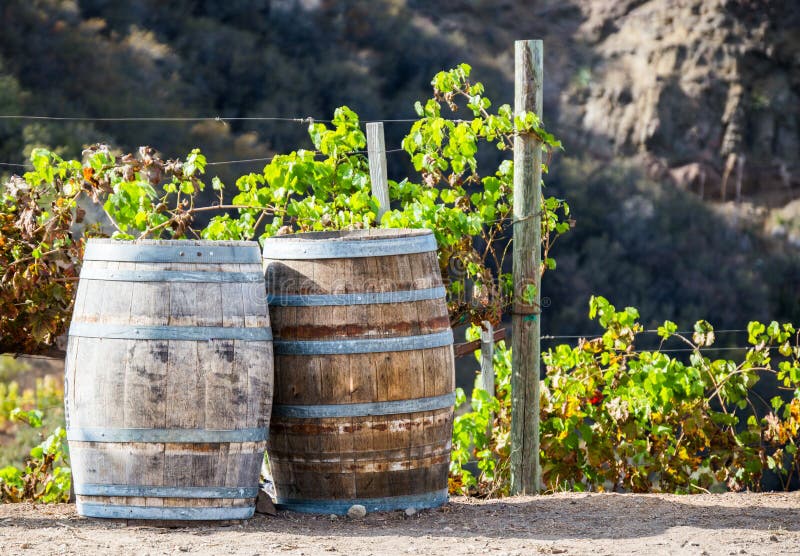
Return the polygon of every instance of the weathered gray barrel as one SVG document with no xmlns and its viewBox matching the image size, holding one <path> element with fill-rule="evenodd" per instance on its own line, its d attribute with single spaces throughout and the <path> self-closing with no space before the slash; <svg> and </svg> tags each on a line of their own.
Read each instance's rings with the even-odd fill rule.
<svg viewBox="0 0 800 556">
<path fill-rule="evenodd" d="M 434 236 L 427 230 L 372 230 L 364 231 L 300 234 L 267 239 L 264 244 L 266 282 L 275 337 L 275 395 L 268 450 L 271 470 L 280 507 L 311 513 L 345 513 L 352 504 L 363 504 L 369 511 L 435 507 L 446 502 L 454 400 L 454 363 L 451 331 Z"/>
<path fill-rule="evenodd" d="M 78 514 L 93 517 L 172 520 L 221 520 L 249 518 L 253 515 L 271 408 L 273 377 L 272 341 L 259 248 L 255 242 L 171 241 L 122 241 L 90 239 L 85 251 L 67 349 L 65 385 L 67 428 Z"/>
</svg>

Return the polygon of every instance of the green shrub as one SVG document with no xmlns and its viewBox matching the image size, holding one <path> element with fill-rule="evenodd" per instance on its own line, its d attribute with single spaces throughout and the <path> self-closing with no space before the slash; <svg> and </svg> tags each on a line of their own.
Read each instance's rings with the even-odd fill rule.
<svg viewBox="0 0 800 556">
<path fill-rule="evenodd" d="M 541 466 L 546 490 L 572 490 L 685 493 L 709 490 L 761 490 L 761 478 L 767 469 L 777 474 L 786 490 L 800 474 L 800 459 L 797 448 L 800 437 L 800 348 L 797 330 L 789 324 L 751 322 L 748 327 L 750 347 L 741 361 L 708 358 L 706 349 L 715 343 L 714 329 L 705 321 L 696 322 L 692 335 L 678 333 L 676 324 L 666 321 L 657 331 L 663 342 L 655 351 L 637 351 L 636 340 L 644 333 L 637 310 L 629 307 L 619 312 L 603 297 L 592 297 L 589 314 L 606 330 L 601 337 L 580 341 L 577 346 L 560 345 L 542 355 L 547 368 L 541 395 Z M 486 495 L 508 493 L 508 437 L 510 430 L 510 350 L 500 343 L 494 360 L 498 394 L 494 397 L 479 389 L 472 391 L 472 411 L 455 418 L 450 491 Z M 768 401 L 760 399 L 753 388 L 764 373 L 774 374 L 789 399 L 777 396 Z M 665 354 L 665 342 L 679 342 L 689 353 L 687 361 Z M 476 478 L 463 467 L 471 458 L 477 458 L 480 473 Z M 466 403 L 463 391 L 458 391 L 458 404 Z M 489 413 L 495 414 L 489 429 Z"/>
<path fill-rule="evenodd" d="M 439 245 L 439 261 L 447 289 L 451 322 L 498 322 L 514 295 L 526 299 L 532 286 L 514 293 L 510 274 L 504 268 L 513 213 L 513 161 L 507 159 L 483 174 L 478 171 L 478 150 L 511 152 L 515 135 L 535 136 L 548 151 L 562 148 L 533 111 L 515 115 L 508 104 L 493 108 L 481 82 L 470 81 L 471 66 L 462 64 L 453 69 L 437 73 L 432 80 L 434 97 L 414 105 L 419 117 L 401 144 L 418 175 L 389 184 L 390 208 L 377 223 L 378 201 L 373 195 L 365 152 L 366 141 L 358 115 L 344 105 L 336 109 L 330 124 L 312 122 L 307 129 L 315 150 L 298 150 L 272 158 L 262 171 L 239 177 L 232 196 L 218 176 L 205 183 L 206 157 L 195 148 L 182 160 L 162 160 L 153 148 L 141 147 L 136 154 L 115 155 L 106 144 L 86 148 L 83 161 L 65 160 L 54 152 L 37 148 L 30 153 L 33 170 L 7 180 L 0 195 L 0 258 L 6 269 L 0 280 L 0 301 L 14 310 L 0 316 L 0 351 L 32 353 L 49 345 L 68 326 L 84 240 L 73 241 L 70 229 L 85 218 L 78 201 L 101 205 L 117 239 L 147 238 L 262 239 L 276 234 L 298 231 L 384 227 L 425 228 L 433 230 Z M 556 268 L 550 250 L 556 238 L 570 229 L 569 206 L 561 198 L 543 197 L 540 208 L 543 258 L 541 270 Z M 443 109 L 464 110 L 468 119 L 456 120 L 443 116 Z M 211 191 L 216 199 L 203 204 L 201 192 Z"/>
<path fill-rule="evenodd" d="M 58 427 L 45 440 L 30 450 L 29 456 L 23 467 L 7 466 L 0 469 L 0 502 L 17 502 L 28 501 L 49 503 L 54 502 L 66 502 L 69 497 L 71 482 L 71 474 L 66 453 L 66 430 L 62 427 Z M 17 409 L 12 412 L 12 419 L 26 423 L 33 428 L 41 428 L 43 421 L 43 412 L 36 410 L 26 410 Z"/>
<path fill-rule="evenodd" d="M 63 382 L 50 375 L 36 379 L 34 388 L 21 389 L 16 380 L 9 383 L 0 382 L 0 434 L 4 438 L 0 445 L 0 467 L 12 465 L 20 465 L 28 456 L 31 449 L 43 440 L 42 430 L 51 431 L 64 426 L 63 393 Z M 41 426 L 34 428 L 14 416 L 29 415 L 32 410 L 42 412 Z"/>
</svg>

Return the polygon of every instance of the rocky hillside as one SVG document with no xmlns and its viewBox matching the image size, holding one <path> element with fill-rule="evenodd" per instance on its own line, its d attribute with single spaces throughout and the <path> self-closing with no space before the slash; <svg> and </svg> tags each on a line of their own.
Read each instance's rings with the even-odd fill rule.
<svg viewBox="0 0 800 556">
<path fill-rule="evenodd" d="M 594 52 L 585 80 L 577 79 L 562 98 L 569 120 L 580 126 L 589 150 L 605 155 L 643 155 L 654 177 L 672 179 L 678 186 L 690 188 L 705 197 L 729 199 L 740 194 L 772 204 L 782 203 L 794 196 L 791 188 L 800 185 L 800 12 L 795 2 L 747 1 L 633 1 L 621 2 L 587 1 L 583 9 L 586 16 L 578 34 Z"/>
<path fill-rule="evenodd" d="M 556 129 L 568 136 L 570 152 L 584 151 L 600 159 L 632 157 L 644 164 L 650 176 L 691 190 L 710 200 L 734 199 L 738 196 L 775 207 L 797 196 L 800 179 L 800 11 L 795 0 L 564 0 L 528 2 L 461 0 L 416 7 L 444 33 L 473 45 L 475 56 L 510 79 L 512 65 L 510 43 L 516 38 L 545 38 L 546 107 L 550 121 L 557 115 Z M 485 28 L 488 21 L 494 22 L 491 32 Z"/>
<path fill-rule="evenodd" d="M 468 61 L 495 103 L 513 102 L 513 40 L 528 38 L 545 39 L 545 122 L 567 145 L 548 177 L 549 190 L 570 200 L 577 225 L 557 248 L 558 270 L 546 279 L 553 303 L 546 318 L 548 332 L 571 333 L 585 326 L 586 302 L 591 293 L 606 295 L 618 305 L 639 305 L 646 321 L 670 318 L 686 325 L 698 317 L 735 328 L 754 318 L 800 318 L 800 73 L 800 11 L 795 0 L 295 0 L 195 0 L 116 2 L 105 0 L 5 0 L 0 3 L 0 115 L 25 113 L 95 118 L 107 116 L 211 116 L 211 120 L 173 122 L 56 121 L 0 119 L 0 163 L 21 163 L 36 145 L 47 145 L 67 157 L 77 157 L 85 144 L 102 140 L 127 151 L 148 143 L 168 157 L 181 156 L 198 145 L 212 161 L 256 159 L 310 145 L 304 126 L 294 121 L 252 121 L 246 117 L 275 116 L 328 118 L 337 106 L 347 104 L 367 120 L 413 117 L 413 102 L 430 96 L 430 78 L 438 71 Z M 212 167 L 228 183 L 263 166 L 263 160 Z M 389 176 L 417 179 L 400 151 L 389 158 Z M 407 122 L 386 124 L 386 147 L 395 149 L 408 129 Z M 223 124 L 212 119 L 217 116 L 245 118 Z"/>
<path fill-rule="evenodd" d="M 465 60 L 474 65 L 495 99 L 507 102 L 512 97 L 513 40 L 523 38 L 545 39 L 546 120 L 567 142 L 570 155 L 585 154 L 602 159 L 635 158 L 654 178 L 671 181 L 708 199 L 751 199 L 770 206 L 782 205 L 795 197 L 793 190 L 800 182 L 800 14 L 796 0 L 418 0 L 289 0 L 225 2 L 214 0 L 120 4 L 99 0 L 8 0 L 0 8 L 0 107 L 3 113 L 32 112 L 95 116 L 135 113 L 145 115 L 328 115 L 338 104 L 348 104 L 368 119 L 409 116 L 414 101 L 429 94 L 427 83 L 434 72 Z M 189 126 L 158 126 L 93 122 L 48 124 L 2 121 L 0 151 L 5 159 L 35 143 L 55 143 L 69 151 L 79 150 L 80 141 L 109 140 L 130 148 L 145 140 L 162 148 L 200 145 L 227 157 L 252 158 L 265 149 L 287 149 L 301 141 L 302 131 L 291 126 L 239 124 L 229 127 L 203 122 Z"/>
<path fill-rule="evenodd" d="M 800 242 L 800 46 L 800 11 L 794 1 L 724 0 L 542 0 L 534 2 L 445 0 L 434 7 L 420 1 L 409 4 L 416 12 L 414 22 L 421 30 L 434 28 L 470 53 L 466 57 L 498 72 L 497 86 L 511 98 L 512 42 L 523 37 L 545 39 L 545 120 L 565 141 L 567 149 L 549 184 L 571 201 L 579 224 L 558 250 L 559 269 L 545 279 L 544 290 L 552 301 L 547 318 L 548 330 L 580 331 L 588 293 L 606 292 L 620 304 L 637 305 L 652 323 L 668 315 L 685 325 L 700 317 L 737 329 L 752 318 L 800 319 L 800 267 L 795 263 Z"/>
</svg>

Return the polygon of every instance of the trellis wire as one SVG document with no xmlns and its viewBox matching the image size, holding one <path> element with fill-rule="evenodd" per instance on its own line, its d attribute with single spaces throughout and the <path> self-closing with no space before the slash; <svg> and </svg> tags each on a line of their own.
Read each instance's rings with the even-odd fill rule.
<svg viewBox="0 0 800 556">
<path fill-rule="evenodd" d="M 309 117 L 274 117 L 270 116 L 238 117 L 82 117 L 56 116 L 9 115 L 0 115 L 0 119 L 43 120 L 52 121 L 96 121 L 119 122 L 184 122 L 211 121 L 223 123 L 227 121 L 278 121 L 298 123 L 302 124 L 317 122 L 332 123 L 332 120 Z M 261 162 L 270 162 L 280 154 L 267 157 L 208 162 L 207 166 Z M 542 340 L 578 339 L 598 336 L 596 334 L 574 335 L 541 335 Z M 370 120 L 359 122 L 362 124 L 378 122 L 387 123 L 415 123 L 418 119 L 401 119 Z M 716 351 L 749 349 L 753 346 L 742 346 L 740 347 L 719 347 L 705 348 L 700 351 Z M 30 163 L 24 164 L 18 163 L 0 162 L 0 166 L 25 168 L 30 167 Z M 729 329 L 727 330 L 715 330 L 714 334 L 748 332 L 744 329 Z M 672 352 L 690 352 L 695 350 L 687 348 L 657 350 L 663 353 Z M 29 355 L 24 357 L 37 359 L 61 359 L 58 357 L 39 355 Z M 402 148 L 387 149 L 386 154 L 406 151 Z M 367 150 L 352 151 L 347 154 L 368 154 Z M 447 119 L 455 123 L 469 122 L 469 120 L 457 119 Z M 488 222 L 490 224 L 512 219 L 507 217 Z M 692 334 L 694 331 L 679 331 L 678 334 Z M 641 333 L 657 333 L 657 330 L 646 330 Z M 315 151 L 314 156 L 323 154 Z"/>
<path fill-rule="evenodd" d="M 752 349 L 756 346 L 748 346 L 711 347 L 701 347 L 696 349 L 692 348 L 675 348 L 663 349 L 641 350 L 633 350 L 629 352 L 623 352 L 629 354 L 656 353 L 688 353 L 697 352 L 701 353 L 710 352 L 730 351 L 747 350 Z M 16 353 L 6 354 L 7 355 L 14 358 L 52 360 L 63 360 L 65 356 L 36 355 L 31 355 Z M 778 349 L 778 346 L 765 346 L 763 349 L 771 350 Z M 581 336 L 573 336 L 577 338 Z"/>
<path fill-rule="evenodd" d="M 189 122 L 208 121 L 224 123 L 228 121 L 258 121 L 289 122 L 302 124 L 318 122 L 333 123 L 331 119 L 321 119 L 309 116 L 303 117 L 285 117 L 263 116 L 239 117 L 207 116 L 190 116 L 186 117 L 178 116 L 170 117 L 166 116 L 142 117 L 133 116 L 111 117 L 56 116 L 22 115 L 0 115 L 0 119 L 39 120 L 51 121 L 112 122 Z M 374 123 L 416 123 L 420 118 L 401 118 L 395 119 L 363 120 L 359 124 Z M 470 123 L 472 120 L 441 118 L 454 123 Z"/>
<path fill-rule="evenodd" d="M 319 122 L 332 123 L 332 120 L 323 119 L 319 119 L 311 117 L 297 117 L 293 118 L 283 117 L 222 117 L 218 116 L 212 117 L 107 117 L 92 117 L 50 116 L 14 115 L 0 115 L 0 119 L 44 120 L 49 121 L 98 121 L 121 122 L 184 122 L 211 121 L 223 123 L 227 121 L 281 121 L 299 123 L 308 123 Z"/>
<path fill-rule="evenodd" d="M 587 334 L 563 335 L 543 335 L 541 339 L 555 340 L 556 339 L 575 339 L 595 337 L 599 337 L 599 333 L 591 333 Z M 713 330 L 713 334 L 730 333 L 738 333 L 749 332 L 745 329 L 722 329 L 720 330 Z M 636 334 L 657 334 L 659 330 L 655 329 L 647 329 Z M 686 335 L 694 333 L 696 331 L 677 331 L 676 334 Z"/>
<path fill-rule="evenodd" d="M 209 166 L 233 164 L 257 162 L 269 162 L 283 154 L 277 154 L 269 157 L 220 161 L 207 162 L 206 165 Z M 14 163 L 0 162 L 0 166 L 19 167 L 28 168 L 33 166 L 29 163 L 22 164 L 20 163 Z M 404 151 L 404 148 L 387 149 L 386 154 Z M 358 150 L 356 151 L 351 151 L 347 154 L 367 154 L 367 150 Z M 309 152 L 314 152 L 315 157 L 324 155 L 318 151 L 309 151 Z"/>
</svg>

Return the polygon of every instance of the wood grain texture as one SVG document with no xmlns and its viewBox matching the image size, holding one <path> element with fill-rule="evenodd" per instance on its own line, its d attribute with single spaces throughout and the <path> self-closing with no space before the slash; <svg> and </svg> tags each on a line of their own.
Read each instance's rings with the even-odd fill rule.
<svg viewBox="0 0 800 556">
<path fill-rule="evenodd" d="M 69 336 L 65 375 L 65 393 L 69 430 L 98 429 L 102 430 L 145 429 L 228 431 L 268 427 L 273 390 L 272 347 L 271 341 L 219 340 L 151 340 L 100 338 Z M 262 328 L 270 326 L 263 281 L 245 282 L 195 281 L 144 282 L 94 279 L 81 279 L 72 322 L 135 326 Z M 75 484 L 184 487 L 257 487 L 266 442 L 90 442 L 69 440 Z M 103 270 L 191 272 L 196 278 L 196 273 L 250 273 L 261 277 L 261 264 L 197 262 L 123 262 L 86 260 L 84 268 Z M 254 505 L 254 498 L 166 498 L 159 496 L 78 496 L 82 502 L 153 508 L 222 508 Z M 171 247 L 174 243 L 153 241 L 147 245 Z M 233 242 L 220 242 L 257 250 L 257 244 L 240 245 Z M 186 242 L 192 245 L 218 245 L 214 242 Z M 119 241 L 114 246 L 122 251 L 126 244 Z"/>
<path fill-rule="evenodd" d="M 452 432 L 452 409 L 399 416 L 370 416 L 351 418 L 330 418 L 313 420 L 278 418 L 273 419 L 269 444 L 270 466 L 279 496 L 289 498 L 330 499 L 376 498 L 425 493 L 445 488 L 450 454 L 449 436 Z M 321 480 L 312 491 L 304 490 L 304 485 Z M 304 450 L 298 451 L 297 446 L 303 446 Z M 301 476 L 299 483 L 294 479 Z"/>
<path fill-rule="evenodd" d="M 540 490 L 539 446 L 541 283 L 541 175 L 542 153 L 541 144 L 533 134 L 519 133 L 514 137 L 514 167 L 521 170 L 514 174 L 513 225 L 513 273 L 514 295 L 512 317 L 512 393 L 511 456 L 511 494 L 535 494 Z M 541 117 L 543 104 L 543 45 L 541 39 L 515 42 L 515 115 L 530 111 Z M 532 300 L 524 298 L 528 285 L 536 289 Z"/>
<path fill-rule="evenodd" d="M 378 212 L 376 216 L 376 222 L 380 223 L 381 217 L 390 208 L 389 203 L 388 176 L 387 169 L 386 152 L 383 126 L 383 122 L 368 122 L 366 125 L 369 168 L 371 181 L 372 193 L 378 199 L 379 205 Z"/>
<path fill-rule="evenodd" d="M 272 417 L 268 450 L 271 470 L 279 499 L 328 500 L 353 500 L 425 494 L 447 488 L 453 409 L 449 407 L 436 410 L 394 414 L 315 418 Z M 392 402 L 445 395 L 454 392 L 454 361 L 452 344 L 437 348 L 315 355 L 275 354 L 275 405 L 326 406 L 379 402 Z M 268 295 L 349 294 L 408 291 L 434 288 L 443 285 L 435 251 L 423 253 L 338 259 L 264 260 Z M 274 337 L 283 341 L 380 340 L 439 333 L 451 328 L 444 298 L 408 302 L 270 307 Z M 396 235 L 401 238 L 408 231 L 382 230 L 378 236 L 365 237 L 369 232 L 354 234 L 366 241 Z"/>
</svg>

